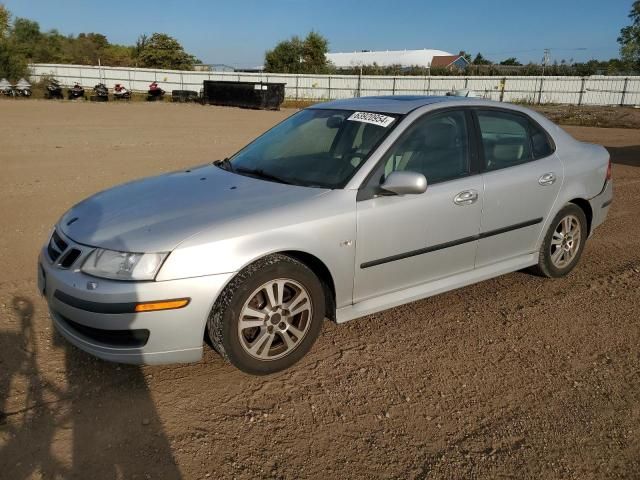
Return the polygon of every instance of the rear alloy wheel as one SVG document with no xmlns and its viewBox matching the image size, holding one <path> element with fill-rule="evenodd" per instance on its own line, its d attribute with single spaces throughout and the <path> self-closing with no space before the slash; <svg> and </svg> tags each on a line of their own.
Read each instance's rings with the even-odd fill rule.
<svg viewBox="0 0 640 480">
<path fill-rule="evenodd" d="M 290 367 L 306 354 L 315 341 L 321 329 L 325 314 L 325 301 L 323 288 L 319 280 L 307 266 L 295 259 L 281 254 L 274 254 L 259 260 L 239 272 L 220 295 L 208 319 L 208 333 L 214 348 L 229 362 L 245 372 L 258 375 L 273 373 Z"/>
<path fill-rule="evenodd" d="M 544 276 L 555 278 L 565 276 L 576 266 L 583 251 L 587 236 L 587 221 L 583 210 L 575 204 L 568 204 L 555 217 L 544 239 L 539 255 L 539 263 L 535 268 L 536 272 Z"/>
<path fill-rule="evenodd" d="M 574 215 L 567 215 L 561 221 L 553 232 L 550 245 L 550 257 L 551 261 L 556 268 L 561 269 L 566 268 L 573 260 L 576 256 L 581 246 L 581 227 L 578 218 Z"/>
</svg>

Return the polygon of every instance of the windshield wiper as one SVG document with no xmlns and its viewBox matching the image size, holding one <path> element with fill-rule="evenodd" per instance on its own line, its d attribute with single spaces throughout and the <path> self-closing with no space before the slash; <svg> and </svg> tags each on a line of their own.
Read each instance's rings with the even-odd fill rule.
<svg viewBox="0 0 640 480">
<path fill-rule="evenodd" d="M 213 162 L 216 166 L 225 170 L 233 172 L 235 170 L 234 169 L 229 159 L 230 158 L 224 158 L 224 159 Z"/>
<path fill-rule="evenodd" d="M 263 179 L 273 181 L 280 183 L 292 185 L 298 185 L 291 181 L 282 178 L 264 171 L 263 169 L 254 169 L 241 167 L 237 167 L 234 171 L 238 173 L 243 173 L 254 177 Z"/>
</svg>

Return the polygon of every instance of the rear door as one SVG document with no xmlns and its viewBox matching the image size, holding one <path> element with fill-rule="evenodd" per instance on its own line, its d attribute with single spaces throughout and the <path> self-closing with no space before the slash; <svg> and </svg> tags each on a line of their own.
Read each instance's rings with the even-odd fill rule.
<svg viewBox="0 0 640 480">
<path fill-rule="evenodd" d="M 357 233 L 354 298 L 356 302 L 473 269 L 482 208 L 482 178 L 472 170 L 477 163 L 474 158 L 471 113 L 462 108 L 427 114 L 416 120 L 389 150 L 372 174 L 368 183 L 359 193 L 357 205 Z M 424 173 L 428 183 L 427 192 L 417 195 L 388 195 L 380 190 L 380 185 L 391 172 L 401 170 Z"/>
<path fill-rule="evenodd" d="M 476 267 L 480 267 L 535 251 L 538 238 L 558 196 L 563 180 L 563 165 L 555 154 L 551 138 L 540 126 L 526 115 L 504 109 L 475 109 L 479 139 L 484 188 L 484 207 L 481 223 L 481 238 L 478 245 Z"/>
</svg>

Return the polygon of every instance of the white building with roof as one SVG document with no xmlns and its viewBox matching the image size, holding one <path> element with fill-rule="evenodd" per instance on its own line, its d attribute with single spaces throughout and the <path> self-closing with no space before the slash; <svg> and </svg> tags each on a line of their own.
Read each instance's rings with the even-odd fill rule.
<svg viewBox="0 0 640 480">
<path fill-rule="evenodd" d="M 376 64 L 383 67 L 399 65 L 405 68 L 415 66 L 426 68 L 430 68 L 433 57 L 450 56 L 454 55 L 445 51 L 429 49 L 423 49 L 421 50 L 399 50 L 377 51 L 362 51 L 347 53 L 329 53 L 326 55 L 328 60 L 332 62 L 337 68 L 351 68 Z"/>
</svg>

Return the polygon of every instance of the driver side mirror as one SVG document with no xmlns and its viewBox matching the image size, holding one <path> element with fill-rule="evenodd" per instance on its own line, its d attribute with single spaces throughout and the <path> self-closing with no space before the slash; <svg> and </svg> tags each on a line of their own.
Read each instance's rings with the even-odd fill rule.
<svg viewBox="0 0 640 480">
<path fill-rule="evenodd" d="M 410 171 L 393 171 L 380 186 L 383 190 L 399 195 L 416 194 L 421 194 L 425 192 L 427 188 L 427 179 L 423 174 Z"/>
</svg>

